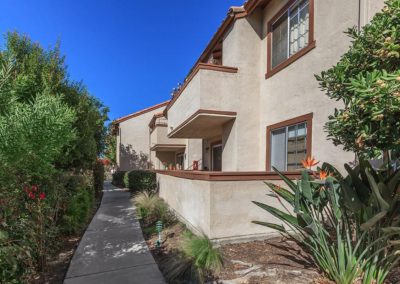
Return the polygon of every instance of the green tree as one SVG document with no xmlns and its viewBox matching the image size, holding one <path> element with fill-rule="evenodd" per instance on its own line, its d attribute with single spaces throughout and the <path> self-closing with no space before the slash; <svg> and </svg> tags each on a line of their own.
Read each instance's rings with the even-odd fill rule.
<svg viewBox="0 0 400 284">
<path fill-rule="evenodd" d="M 350 48 L 335 66 L 316 77 L 328 97 L 343 103 L 343 108 L 335 110 L 334 114 L 330 116 L 326 126 L 329 137 L 335 145 L 343 145 L 345 150 L 356 152 L 360 157 L 373 158 L 391 150 L 399 152 L 400 146 L 400 0 L 388 0 L 384 9 L 375 15 L 371 22 L 359 31 L 355 28 L 349 29 L 347 33 L 353 41 Z"/>
<path fill-rule="evenodd" d="M 113 125 L 110 123 L 107 128 L 107 132 L 105 140 L 105 149 L 104 154 L 107 159 L 114 165 L 116 164 L 116 149 L 117 145 L 116 137 L 113 133 Z"/>
<path fill-rule="evenodd" d="M 54 96 L 60 96 L 63 102 L 75 111 L 76 115 L 76 119 L 73 126 L 76 132 L 75 138 L 70 145 L 66 146 L 63 153 L 59 158 L 57 162 L 57 167 L 65 169 L 75 169 L 78 171 L 82 169 L 91 169 L 97 157 L 104 149 L 104 139 L 106 134 L 105 121 L 108 120 L 107 114 L 109 110 L 99 100 L 89 94 L 85 86 L 81 83 L 71 81 L 68 77 L 67 69 L 65 65 L 65 57 L 60 54 L 59 42 L 53 49 L 45 50 L 37 43 L 32 42 L 27 36 L 22 36 L 16 32 L 6 34 L 6 49 L 0 52 L 0 61 L 13 61 L 13 79 L 10 83 L 9 87 L 15 95 L 15 99 L 21 102 L 26 102 L 34 99 L 36 95 L 45 92 Z"/>
<path fill-rule="evenodd" d="M 76 208 L 68 208 L 75 196 L 84 189 L 89 196 L 93 195 L 92 172 L 96 159 L 103 152 L 106 129 L 103 124 L 107 119 L 108 109 L 88 92 L 84 85 L 70 80 L 64 62 L 64 57 L 60 55 L 59 44 L 54 48 L 46 50 L 26 37 L 14 32 L 6 35 L 5 49 L 0 51 L 0 268 L 0 283 L 29 283 L 36 271 L 44 268 L 48 251 L 57 240 L 60 225 Z"/>
</svg>

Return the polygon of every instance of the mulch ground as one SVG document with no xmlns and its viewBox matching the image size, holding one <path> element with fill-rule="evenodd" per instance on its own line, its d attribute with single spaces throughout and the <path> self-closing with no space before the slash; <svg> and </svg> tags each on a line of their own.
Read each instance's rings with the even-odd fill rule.
<svg viewBox="0 0 400 284">
<path fill-rule="evenodd" d="M 233 283 L 237 284 L 242 283 L 254 284 L 281 283 L 289 283 L 304 284 L 309 283 L 328 284 L 333 283 L 322 277 L 309 255 L 300 247 L 296 243 L 278 238 L 262 241 L 254 241 L 245 243 L 221 245 L 220 249 L 224 260 L 224 268 L 219 272 L 213 275 L 213 279 L 214 283 Z M 157 235 L 150 232 L 148 228 L 144 228 L 145 238 L 150 249 L 162 272 L 163 271 L 166 258 L 173 258 L 179 249 L 185 227 L 179 223 L 163 230 L 163 241 L 162 248 L 156 248 Z"/>
</svg>

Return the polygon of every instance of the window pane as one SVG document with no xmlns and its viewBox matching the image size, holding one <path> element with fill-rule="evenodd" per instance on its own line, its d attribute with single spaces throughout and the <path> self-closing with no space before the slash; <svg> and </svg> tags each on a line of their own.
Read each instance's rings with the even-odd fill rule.
<svg viewBox="0 0 400 284">
<path fill-rule="evenodd" d="M 301 160 L 305 158 L 307 153 L 306 152 L 306 134 L 307 130 L 306 127 L 306 123 L 302 123 L 295 125 L 288 127 L 288 133 L 295 133 L 288 138 L 287 157 L 287 171 L 291 171 L 299 169 L 301 166 Z"/>
<path fill-rule="evenodd" d="M 274 67 L 285 60 L 288 56 L 288 27 L 288 23 L 287 14 L 285 14 L 273 25 L 272 40 L 272 67 Z"/>
<path fill-rule="evenodd" d="M 299 49 L 301 49 L 307 46 L 308 45 L 309 29 L 309 9 L 308 0 L 306 4 L 300 11 L 299 18 L 300 23 L 299 24 Z"/>
<path fill-rule="evenodd" d="M 277 168 L 277 169 L 282 171 L 286 170 L 285 163 L 286 165 L 286 128 L 282 128 L 282 129 L 275 130 L 271 132 L 271 170 L 273 166 Z"/>
<path fill-rule="evenodd" d="M 299 27 L 298 18 L 297 12 L 293 17 L 291 14 L 290 25 L 290 56 L 298 51 L 299 31 Z"/>
<path fill-rule="evenodd" d="M 292 55 L 308 45 L 309 16 L 309 9 L 308 0 L 304 1 L 300 1 L 294 6 L 290 10 L 290 20 L 289 29 L 290 33 L 289 37 L 290 41 L 289 48 L 290 55 Z"/>
</svg>

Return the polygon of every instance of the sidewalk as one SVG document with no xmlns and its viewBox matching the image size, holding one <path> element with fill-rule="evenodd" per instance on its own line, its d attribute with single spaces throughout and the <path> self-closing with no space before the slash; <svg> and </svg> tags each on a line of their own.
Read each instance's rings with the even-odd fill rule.
<svg viewBox="0 0 400 284">
<path fill-rule="evenodd" d="M 130 200 L 130 193 L 126 192 L 114 187 L 106 182 L 104 189 L 104 193 L 101 205 L 82 238 L 70 264 L 64 283 L 65 284 L 88 284 L 95 283 L 114 284 L 118 283 L 162 284 L 166 283 L 155 262 L 144 240 L 138 220 L 136 219 L 135 210 Z"/>
</svg>

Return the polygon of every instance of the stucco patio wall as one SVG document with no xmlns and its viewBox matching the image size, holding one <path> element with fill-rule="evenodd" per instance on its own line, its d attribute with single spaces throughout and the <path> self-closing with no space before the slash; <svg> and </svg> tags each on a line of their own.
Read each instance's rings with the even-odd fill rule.
<svg viewBox="0 0 400 284">
<path fill-rule="evenodd" d="M 268 222 L 275 222 L 279 220 L 251 202 L 254 200 L 271 205 L 279 205 L 278 201 L 273 197 L 265 195 L 271 192 L 262 180 L 233 181 L 220 181 L 194 180 L 157 173 L 157 177 L 160 187 L 160 195 L 178 215 L 185 224 L 194 231 L 198 233 L 204 233 L 215 242 L 225 243 L 226 242 L 237 242 L 255 239 L 262 239 L 276 237 L 278 234 L 275 230 L 252 223 L 253 220 Z M 273 183 L 282 184 L 281 181 L 274 180 Z"/>
</svg>

